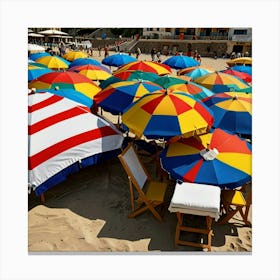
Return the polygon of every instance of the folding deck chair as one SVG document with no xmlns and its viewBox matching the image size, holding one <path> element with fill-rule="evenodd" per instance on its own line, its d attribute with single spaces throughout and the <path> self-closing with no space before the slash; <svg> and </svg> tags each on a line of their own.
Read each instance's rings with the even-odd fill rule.
<svg viewBox="0 0 280 280">
<path fill-rule="evenodd" d="M 212 229 L 212 222 L 213 218 L 218 221 L 220 209 L 220 195 L 221 191 L 219 187 L 210 185 L 197 184 L 191 183 L 181 183 L 183 184 L 176 183 L 175 189 L 169 208 L 168 208 L 170 212 L 176 212 L 177 218 L 177 223 L 175 237 L 175 248 L 178 245 L 192 246 L 194 247 L 205 248 L 209 251 L 211 251 Z M 202 227 L 203 226 L 188 225 L 190 224 L 188 220 L 189 215 L 204 216 L 206 220 L 206 226 Z M 208 238 L 205 243 L 203 238 L 198 241 L 199 237 L 194 240 L 196 241 L 191 241 L 187 238 L 187 234 L 183 240 L 183 232 L 194 233 L 198 237 L 200 236 Z"/>
<path fill-rule="evenodd" d="M 248 219 L 248 215 L 252 202 L 252 193 L 251 186 L 247 194 L 247 198 L 245 198 L 243 194 L 248 186 L 248 184 L 246 184 L 239 190 L 222 190 L 221 195 L 221 200 L 222 210 L 224 214 L 219 221 L 219 224 L 224 224 L 228 222 L 235 214 L 239 212 L 245 225 L 247 225 L 251 226 L 250 220 L 249 222 Z"/>
<path fill-rule="evenodd" d="M 133 218 L 146 211 L 150 210 L 157 220 L 162 221 L 162 213 L 157 209 L 161 207 L 163 212 L 165 204 L 164 198 L 167 186 L 167 183 L 155 181 L 154 182 L 144 166 L 141 162 L 138 156 L 132 143 L 130 143 L 119 156 L 118 156 L 122 164 L 122 165 L 128 176 L 130 190 L 132 211 L 129 215 L 130 218 Z M 137 204 L 137 208 L 135 208 L 135 203 Z"/>
</svg>

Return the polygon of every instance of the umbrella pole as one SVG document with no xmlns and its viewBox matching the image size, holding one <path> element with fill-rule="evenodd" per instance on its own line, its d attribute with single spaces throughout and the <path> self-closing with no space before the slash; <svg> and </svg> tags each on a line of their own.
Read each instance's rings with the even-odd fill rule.
<svg viewBox="0 0 280 280">
<path fill-rule="evenodd" d="M 119 112 L 118 117 L 117 126 L 120 127 L 120 114 Z"/>
</svg>

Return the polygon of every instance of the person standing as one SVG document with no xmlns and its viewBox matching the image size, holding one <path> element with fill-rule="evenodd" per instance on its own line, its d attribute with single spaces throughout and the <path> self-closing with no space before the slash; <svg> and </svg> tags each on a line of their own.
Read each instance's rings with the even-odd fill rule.
<svg viewBox="0 0 280 280">
<path fill-rule="evenodd" d="M 157 58 L 157 60 L 160 64 L 161 61 L 160 56 L 161 56 L 161 52 L 159 50 L 156 54 Z"/>
<path fill-rule="evenodd" d="M 141 53 L 141 51 L 139 47 L 137 47 L 136 52 L 136 58 L 138 59 Z"/>
<path fill-rule="evenodd" d="M 104 57 L 106 58 L 109 54 L 109 48 L 107 44 L 104 49 Z"/>
<path fill-rule="evenodd" d="M 154 48 L 152 48 L 151 53 L 151 57 L 152 61 L 155 61 L 156 49 Z"/>
</svg>

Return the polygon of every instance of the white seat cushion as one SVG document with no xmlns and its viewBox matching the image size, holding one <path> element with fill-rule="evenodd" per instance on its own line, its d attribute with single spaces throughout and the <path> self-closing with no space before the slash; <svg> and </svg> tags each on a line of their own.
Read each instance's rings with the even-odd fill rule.
<svg viewBox="0 0 280 280">
<path fill-rule="evenodd" d="M 214 218 L 218 221 L 220 209 L 220 196 L 221 190 L 218 186 L 200 184 L 188 183 L 181 183 L 183 184 L 176 183 L 175 189 L 169 208 L 169 212 L 179 212 L 189 214 L 204 216 L 209 216 Z"/>
</svg>

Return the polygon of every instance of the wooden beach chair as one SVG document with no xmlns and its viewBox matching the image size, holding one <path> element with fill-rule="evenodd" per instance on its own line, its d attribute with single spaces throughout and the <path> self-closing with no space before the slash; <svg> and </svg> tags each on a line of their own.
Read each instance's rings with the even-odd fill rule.
<svg viewBox="0 0 280 280">
<path fill-rule="evenodd" d="M 157 209 L 160 208 L 163 212 L 165 204 L 164 198 L 167 186 L 167 184 L 162 182 L 154 181 L 149 174 L 144 166 L 141 162 L 138 156 L 132 143 L 130 143 L 119 156 L 118 156 L 126 173 L 127 173 L 129 182 L 132 211 L 129 215 L 130 218 L 133 218 L 146 211 L 150 210 L 157 220 L 162 221 L 162 213 Z M 135 204 L 138 204 L 136 209 Z"/>
<path fill-rule="evenodd" d="M 239 212 L 242 218 L 242 221 L 247 225 L 251 226 L 250 220 L 249 222 L 248 219 L 248 215 L 252 202 L 252 193 L 251 186 L 248 191 L 247 198 L 244 197 L 243 193 L 247 190 L 248 184 L 246 184 L 239 190 L 222 190 L 221 195 L 221 200 L 222 212 L 224 212 L 224 214 L 219 221 L 219 224 L 224 224 L 228 222 L 235 214 Z"/>
<path fill-rule="evenodd" d="M 176 183 L 175 189 L 169 208 L 168 208 L 170 212 L 176 212 L 177 218 L 177 223 L 175 237 L 175 248 L 179 245 L 189 246 L 203 248 L 207 249 L 207 251 L 211 251 L 211 244 L 213 231 L 212 230 L 212 223 L 214 217 L 216 221 L 219 219 L 220 205 L 220 195 L 221 191 L 219 187 L 210 185 L 197 184 L 191 183 L 181 183 L 183 184 Z M 192 216 L 201 216 L 205 217 L 205 224 L 195 224 L 193 218 L 192 224 L 190 221 Z M 189 238 L 192 233 L 196 237 L 193 241 Z M 189 233 L 184 235 L 184 232 Z"/>
</svg>

